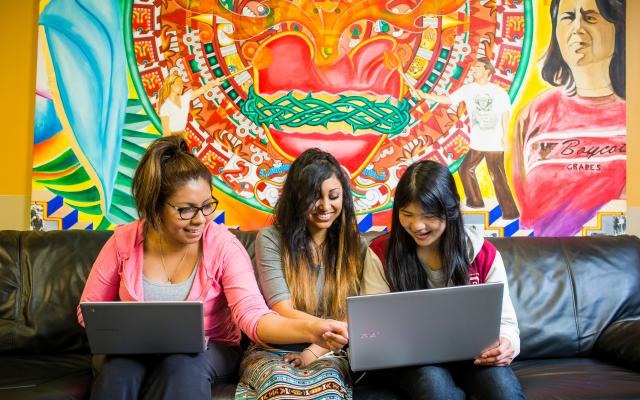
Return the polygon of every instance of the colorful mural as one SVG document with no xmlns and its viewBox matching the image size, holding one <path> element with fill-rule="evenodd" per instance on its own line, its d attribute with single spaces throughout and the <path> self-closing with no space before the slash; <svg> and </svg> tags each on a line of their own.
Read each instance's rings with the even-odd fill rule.
<svg viewBox="0 0 640 400">
<path fill-rule="evenodd" d="M 215 221 L 249 230 L 267 225 L 291 161 L 307 147 L 319 147 L 334 154 L 349 172 L 361 231 L 387 228 L 395 185 L 405 168 L 416 160 L 433 159 L 448 165 L 459 183 L 466 223 L 490 236 L 621 233 L 624 229 L 625 113 L 624 92 L 603 90 L 620 84 L 599 75 L 609 53 L 622 51 L 615 64 L 624 71 L 624 1 L 611 0 L 501 0 L 346 0 L 324 1 L 141 0 L 101 1 L 41 0 L 34 147 L 32 229 L 107 229 L 137 217 L 129 186 L 137 163 L 149 142 L 169 131 L 182 131 L 195 153 L 214 173 L 214 193 L 221 201 Z M 504 93 L 505 125 L 499 147 L 484 148 L 474 127 L 494 120 L 485 111 L 496 102 L 444 101 L 458 98 L 474 80 L 474 68 L 481 57 L 492 65 L 491 84 Z M 163 82 L 185 86 L 184 118 L 164 110 Z M 538 69 L 550 41 L 560 49 L 548 58 L 566 60 L 563 74 Z M 584 97 L 607 110 L 607 117 L 581 109 Z M 568 125 L 560 117 L 582 112 L 593 119 L 576 118 Z M 552 91 L 563 100 L 546 101 Z M 622 26 L 613 22 L 622 11 Z M 564 190 L 547 189 L 560 184 Z"/>
</svg>

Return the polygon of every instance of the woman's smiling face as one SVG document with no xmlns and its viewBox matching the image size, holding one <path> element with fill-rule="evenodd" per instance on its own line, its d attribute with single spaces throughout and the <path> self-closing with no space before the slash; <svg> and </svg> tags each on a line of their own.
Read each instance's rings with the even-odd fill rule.
<svg viewBox="0 0 640 400">
<path fill-rule="evenodd" d="M 427 215 L 419 204 L 415 202 L 412 202 L 399 210 L 399 220 L 401 225 L 414 240 L 418 247 L 429 247 L 437 245 L 446 228 L 446 221 L 441 218 Z"/>
<path fill-rule="evenodd" d="M 204 216 L 201 211 L 196 212 L 193 218 L 187 220 L 181 219 L 179 211 L 175 208 L 194 207 L 201 207 L 212 201 L 211 185 L 203 179 L 197 179 L 188 181 L 177 189 L 167 200 L 167 204 L 164 205 L 162 216 L 162 228 L 166 238 L 172 240 L 177 243 L 186 244 L 197 242 L 201 239 L 205 226 L 211 221 L 212 215 Z"/>
<path fill-rule="evenodd" d="M 341 214 L 343 205 L 343 189 L 339 179 L 334 175 L 322 182 L 320 196 L 312 206 L 306 216 L 309 230 L 312 235 L 320 231 L 329 229 L 333 223 Z"/>
</svg>

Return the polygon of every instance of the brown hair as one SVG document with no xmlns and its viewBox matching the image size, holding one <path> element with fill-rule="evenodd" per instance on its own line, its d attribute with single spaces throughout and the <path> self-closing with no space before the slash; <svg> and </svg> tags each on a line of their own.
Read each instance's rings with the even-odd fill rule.
<svg viewBox="0 0 640 400">
<path fill-rule="evenodd" d="M 484 65 L 485 70 L 487 70 L 491 73 L 489 74 L 494 74 L 495 72 L 495 67 L 492 63 L 490 59 L 486 57 L 481 57 L 479 58 L 475 61 Z"/>
<path fill-rule="evenodd" d="M 179 135 L 159 138 L 148 147 L 135 172 L 133 179 L 132 192 L 140 218 L 145 220 L 156 230 L 161 230 L 161 221 L 162 209 L 167 199 L 182 185 L 192 180 L 203 179 L 211 185 L 212 177 L 211 173 L 205 165 L 189 151 L 186 140 Z"/>
<path fill-rule="evenodd" d="M 313 315 L 342 319 L 346 318 L 346 297 L 358 294 L 363 266 L 359 235 L 355 215 L 355 209 L 347 176 L 336 159 L 330 154 L 315 148 L 306 150 L 292 164 L 288 172 L 281 196 L 275 208 L 275 223 L 281 235 L 282 266 L 291 297 L 292 307 Z M 326 240 L 322 248 L 322 262 L 325 272 L 322 292 L 319 300 L 316 288 L 318 270 L 314 265 L 311 251 L 312 241 L 307 225 L 306 215 L 320 196 L 321 184 L 333 175 L 341 182 L 343 203 L 341 213 L 328 230 Z"/>
</svg>

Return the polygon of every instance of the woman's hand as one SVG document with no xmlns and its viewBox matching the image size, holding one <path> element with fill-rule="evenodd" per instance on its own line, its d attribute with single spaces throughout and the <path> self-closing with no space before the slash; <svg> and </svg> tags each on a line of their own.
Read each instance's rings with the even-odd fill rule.
<svg viewBox="0 0 640 400">
<path fill-rule="evenodd" d="M 327 319 L 317 319 L 309 322 L 312 335 L 310 342 L 335 352 L 340 351 L 344 345 L 348 344 L 348 335 L 347 324 L 343 322 Z"/>
<path fill-rule="evenodd" d="M 482 353 L 474 362 L 475 365 L 496 366 L 509 366 L 513 360 L 514 350 L 513 346 L 509 339 L 501 336 L 495 345 Z"/>
<path fill-rule="evenodd" d="M 324 348 L 329 348 L 332 352 L 336 353 L 340 351 L 348 342 L 348 336 L 346 337 L 330 332 L 326 332 L 323 337 L 328 346 Z"/>
<path fill-rule="evenodd" d="M 285 361 L 286 361 L 295 368 L 301 368 L 305 367 L 309 365 L 318 359 L 315 354 L 311 353 L 313 352 L 308 349 L 306 349 L 299 353 L 289 353 L 284 356 Z"/>
</svg>

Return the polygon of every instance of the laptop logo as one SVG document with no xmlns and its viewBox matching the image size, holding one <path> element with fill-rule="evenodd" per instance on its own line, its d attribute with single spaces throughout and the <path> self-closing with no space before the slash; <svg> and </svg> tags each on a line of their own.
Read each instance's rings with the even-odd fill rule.
<svg viewBox="0 0 640 400">
<path fill-rule="evenodd" d="M 360 339 L 372 339 L 376 338 L 380 336 L 380 332 L 378 331 L 368 331 L 370 332 L 365 332 L 360 335 Z"/>
</svg>

